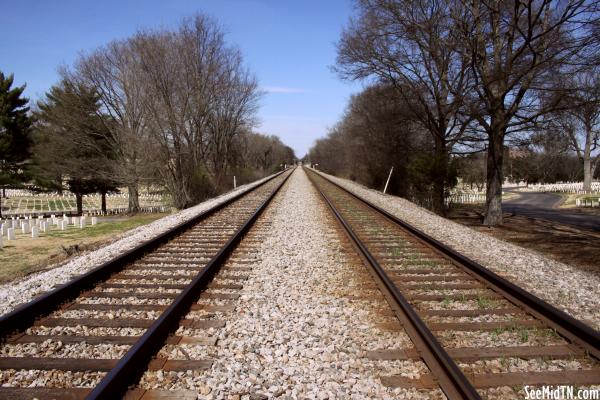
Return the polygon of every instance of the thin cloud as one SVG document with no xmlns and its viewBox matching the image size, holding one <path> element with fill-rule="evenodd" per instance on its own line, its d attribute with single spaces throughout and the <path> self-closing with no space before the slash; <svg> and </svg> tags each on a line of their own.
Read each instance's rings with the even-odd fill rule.
<svg viewBox="0 0 600 400">
<path fill-rule="evenodd" d="M 308 91 L 304 89 L 287 87 L 271 86 L 266 86 L 261 89 L 268 93 L 279 93 L 292 94 L 303 93 L 307 93 Z"/>
</svg>

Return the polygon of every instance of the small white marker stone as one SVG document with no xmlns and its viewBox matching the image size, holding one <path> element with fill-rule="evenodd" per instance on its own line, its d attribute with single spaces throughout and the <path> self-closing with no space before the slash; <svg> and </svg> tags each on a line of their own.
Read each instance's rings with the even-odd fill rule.
<svg viewBox="0 0 600 400">
<path fill-rule="evenodd" d="M 31 234 L 32 238 L 35 238 L 39 237 L 39 228 L 37 226 L 33 226 L 31 229 Z"/>
<path fill-rule="evenodd" d="M 97 217 L 92 217 L 91 220 L 91 225 L 93 226 L 97 225 L 98 219 Z"/>
<path fill-rule="evenodd" d="M 7 239 L 10 240 L 15 240 L 16 238 L 14 228 L 8 228 L 7 233 Z"/>
</svg>

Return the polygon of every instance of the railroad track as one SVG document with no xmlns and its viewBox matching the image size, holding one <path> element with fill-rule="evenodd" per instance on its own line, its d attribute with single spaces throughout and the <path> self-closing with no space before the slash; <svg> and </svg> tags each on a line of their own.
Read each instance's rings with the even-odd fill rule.
<svg viewBox="0 0 600 400">
<path fill-rule="evenodd" d="M 188 356 L 185 350 L 186 345 L 215 345 L 214 333 L 225 324 L 223 318 L 233 307 L 227 303 L 235 299 L 257 255 L 252 251 L 260 241 L 260 234 L 268 229 L 264 222 L 253 228 L 253 235 L 248 235 L 249 230 L 291 174 L 288 169 L 247 192 L 240 194 L 68 283 L 0 317 L 0 338 L 4 342 L 0 350 L 0 374 L 18 384 L 0 388 L 0 399 L 42 398 L 79 399 L 111 399 L 125 396 L 129 399 L 165 398 L 165 392 L 132 388 L 147 371 L 173 372 L 210 369 L 212 360 Z M 169 345 L 186 355 L 185 360 L 170 356 Z M 181 398 L 196 398 L 196 392 L 184 393 L 170 393 Z"/>
<path fill-rule="evenodd" d="M 561 385 L 587 386 L 600 384 L 600 333 L 502 278 L 374 205 L 363 200 L 317 172 L 305 169 L 313 183 L 352 242 L 414 344 L 412 348 L 378 349 L 367 354 L 373 360 L 423 360 L 431 372 L 415 380 L 396 375 L 380 377 L 386 386 L 425 389 L 440 388 L 449 399 L 479 399 L 502 387 L 513 387 L 517 391 L 524 386 Z M 511 372 L 509 368 L 518 366 L 519 362 L 530 363 L 528 371 Z"/>
</svg>

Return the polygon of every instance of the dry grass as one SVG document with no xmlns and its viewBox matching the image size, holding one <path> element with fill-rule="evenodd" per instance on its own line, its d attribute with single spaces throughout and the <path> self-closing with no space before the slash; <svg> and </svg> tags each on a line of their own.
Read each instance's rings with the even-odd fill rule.
<svg viewBox="0 0 600 400">
<path fill-rule="evenodd" d="M 600 253 L 600 234 L 590 230 L 577 228 L 573 226 L 550 221 L 505 213 L 503 226 L 490 228 L 481 225 L 483 210 L 483 205 L 461 205 L 453 208 L 447 216 L 456 222 L 466 225 L 476 230 L 490 234 L 498 238 L 539 252 L 550 258 L 572 265 L 584 270 L 589 270 L 600 275 L 600 266 L 597 261 Z M 585 210 L 580 213 L 587 213 Z"/>
<path fill-rule="evenodd" d="M 8 241 L 4 238 L 4 247 L 0 249 L 0 283 L 5 283 L 34 272 L 39 271 L 63 262 L 85 250 L 93 249 L 113 241 L 115 237 L 125 231 L 151 222 L 167 214 L 139 214 L 131 217 L 121 216 L 103 219 L 95 226 L 89 225 L 83 229 L 71 227 L 64 231 L 57 230 L 54 226 L 50 232 L 46 233 L 39 232 L 41 237 L 34 239 L 29 235 L 20 234 L 20 229 L 15 241 Z"/>
</svg>

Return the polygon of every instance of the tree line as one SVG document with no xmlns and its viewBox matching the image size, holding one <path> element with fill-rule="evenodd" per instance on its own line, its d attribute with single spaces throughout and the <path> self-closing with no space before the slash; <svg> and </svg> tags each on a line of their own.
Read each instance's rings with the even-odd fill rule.
<svg viewBox="0 0 600 400">
<path fill-rule="evenodd" d="M 485 225 L 502 224 L 501 198 L 508 148 L 534 148 L 543 137 L 557 135 L 564 138 L 564 142 L 581 160 L 585 186 L 589 189 L 597 162 L 600 102 L 599 47 L 600 43 L 599 2 L 584 0 L 469 0 L 356 0 L 356 15 L 345 28 L 337 45 L 337 59 L 334 69 L 342 79 L 363 81 L 368 84 L 365 90 L 351 98 L 343 118 L 324 139 L 316 141 L 307 158 L 330 172 L 345 174 L 373 187 L 381 187 L 391 166 L 395 167 L 390 188 L 394 193 L 429 202 L 436 212 L 444 214 L 444 198 L 459 176 L 472 165 L 481 165 L 481 159 L 471 155 L 478 152 L 485 154 L 484 168 L 486 193 Z"/>
<path fill-rule="evenodd" d="M 159 185 L 169 194 L 175 208 L 185 208 L 232 187 L 234 177 L 241 184 L 273 172 L 294 161 L 294 151 L 274 136 L 265 136 L 254 132 L 261 93 L 256 78 L 245 66 L 240 50 L 226 42 L 224 34 L 215 21 L 202 14 L 183 21 L 177 30 L 144 30 L 127 39 L 115 41 L 80 56 L 73 65 L 59 68 L 60 81 L 52 87 L 40 101 L 30 107 L 23 95 L 24 86 L 12 88 L 13 76 L 0 75 L 0 185 L 16 187 L 25 183 L 41 190 L 60 190 L 67 188 L 76 195 L 80 213 L 82 196 L 89 193 L 101 193 L 105 208 L 105 194 L 125 186 L 129 195 L 129 212 L 139 211 L 139 191 L 142 186 Z"/>
</svg>

